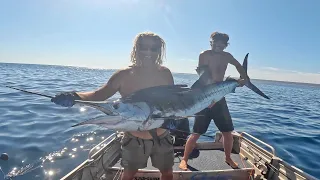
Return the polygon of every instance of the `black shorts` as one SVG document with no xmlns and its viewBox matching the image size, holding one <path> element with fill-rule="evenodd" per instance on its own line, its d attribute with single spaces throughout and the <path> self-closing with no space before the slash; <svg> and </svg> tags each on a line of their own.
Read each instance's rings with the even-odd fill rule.
<svg viewBox="0 0 320 180">
<path fill-rule="evenodd" d="M 219 101 L 211 108 L 207 108 L 203 110 L 196 114 L 197 115 L 202 115 L 200 116 L 196 116 L 193 128 L 193 133 L 203 134 L 206 132 L 212 119 L 214 120 L 215 124 L 219 130 L 219 131 L 224 132 L 234 131 L 233 123 L 231 117 L 225 98 L 224 98 Z"/>
</svg>

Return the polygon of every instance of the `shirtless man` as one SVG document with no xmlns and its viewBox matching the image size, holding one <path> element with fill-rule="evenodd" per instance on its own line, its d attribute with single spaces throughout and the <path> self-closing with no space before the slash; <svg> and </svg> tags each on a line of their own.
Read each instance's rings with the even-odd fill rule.
<svg viewBox="0 0 320 180">
<path fill-rule="evenodd" d="M 205 109 L 197 113 L 204 116 L 196 116 L 195 121 L 193 128 L 194 133 L 188 138 L 185 148 L 184 156 L 179 166 L 183 170 L 187 170 L 187 163 L 189 155 L 195 147 L 196 143 L 200 136 L 200 135 L 206 133 L 212 118 L 218 128 L 222 133 L 223 137 L 223 143 L 225 154 L 225 162 L 233 168 L 238 168 L 238 164 L 234 162 L 231 158 L 231 153 L 233 145 L 233 137 L 232 132 L 234 129 L 232 121 L 226 102 L 225 97 L 219 101 Z M 234 65 L 240 74 L 242 78 L 240 81 L 242 87 L 249 79 L 245 71 L 239 62 L 229 53 L 224 51 L 228 44 L 229 38 L 227 34 L 217 32 L 211 33 L 211 50 L 207 50 L 200 53 L 198 66 L 206 65 L 210 67 L 213 82 L 223 81 L 228 64 Z"/>
<path fill-rule="evenodd" d="M 90 92 L 66 93 L 55 96 L 52 101 L 63 106 L 72 106 L 74 103 L 74 99 L 78 99 L 90 101 L 100 101 L 105 100 L 112 96 L 118 91 L 122 97 L 124 97 L 134 92 L 145 88 L 162 85 L 173 85 L 174 83 L 173 77 L 170 70 L 163 66 L 162 65 L 162 61 L 165 54 L 165 43 L 163 39 L 154 33 L 147 32 L 145 33 L 141 33 L 136 36 L 131 54 L 131 61 L 133 65 L 128 68 L 119 71 L 113 74 L 106 84 L 97 90 Z M 147 166 L 147 161 L 150 155 L 153 166 L 160 170 L 162 180 L 172 180 L 173 176 L 172 172 L 172 168 L 174 161 L 174 153 L 172 141 L 169 133 L 166 129 L 158 128 L 152 132 L 148 131 L 130 132 L 125 132 L 125 136 L 122 140 L 122 159 L 121 164 L 124 168 L 124 172 L 122 176 L 122 180 L 132 180 L 137 171 Z M 159 144 L 155 141 L 154 137 L 161 141 Z"/>
</svg>

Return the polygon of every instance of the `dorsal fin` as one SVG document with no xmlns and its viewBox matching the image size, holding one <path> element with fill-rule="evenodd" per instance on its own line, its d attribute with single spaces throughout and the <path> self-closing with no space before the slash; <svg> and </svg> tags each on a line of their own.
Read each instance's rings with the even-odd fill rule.
<svg viewBox="0 0 320 180">
<path fill-rule="evenodd" d="M 249 53 L 247 53 L 245 57 L 242 65 L 246 73 L 247 74 L 248 74 L 247 69 L 248 71 L 248 57 Z M 240 78 L 242 78 L 241 75 Z"/>
<path fill-rule="evenodd" d="M 212 78 L 211 72 L 208 65 L 204 65 L 202 66 L 198 66 L 196 69 L 197 73 L 199 76 L 198 80 L 191 86 L 191 89 L 196 88 L 200 88 L 206 85 L 211 82 L 211 78 Z"/>
</svg>

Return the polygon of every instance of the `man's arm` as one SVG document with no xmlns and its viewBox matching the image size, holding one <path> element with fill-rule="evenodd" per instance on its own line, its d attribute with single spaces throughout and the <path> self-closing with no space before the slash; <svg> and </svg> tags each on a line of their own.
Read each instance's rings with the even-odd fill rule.
<svg viewBox="0 0 320 180">
<path fill-rule="evenodd" d="M 199 56 L 198 67 L 205 65 L 208 65 L 208 58 L 207 60 L 206 55 L 207 51 L 202 51 Z"/>
<path fill-rule="evenodd" d="M 121 81 L 122 77 L 125 72 L 125 70 L 120 70 L 112 75 L 106 84 L 94 91 L 88 92 L 77 92 L 81 99 L 85 101 L 102 101 L 107 99 L 112 96 L 118 91 L 119 91 L 121 85 Z"/>
<path fill-rule="evenodd" d="M 202 51 L 199 56 L 198 63 L 198 67 L 196 68 L 196 72 L 197 72 L 199 76 L 200 74 L 199 70 L 200 68 L 199 67 L 208 65 L 208 58 L 206 58 L 206 55 L 205 55 L 207 51 Z"/>
<path fill-rule="evenodd" d="M 228 53 L 229 54 L 228 63 L 229 63 L 235 66 L 240 75 L 243 80 L 244 78 L 245 83 L 250 80 L 242 65 L 230 54 Z"/>
<path fill-rule="evenodd" d="M 173 76 L 171 72 L 168 68 L 164 67 L 162 67 L 163 73 L 163 75 L 166 80 L 169 86 L 170 85 L 174 85 L 174 81 Z"/>
</svg>

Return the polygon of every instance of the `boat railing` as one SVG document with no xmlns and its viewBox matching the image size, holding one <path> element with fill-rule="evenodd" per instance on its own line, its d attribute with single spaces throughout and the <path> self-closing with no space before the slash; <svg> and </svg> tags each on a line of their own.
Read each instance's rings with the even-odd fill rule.
<svg viewBox="0 0 320 180">
<path fill-rule="evenodd" d="M 266 143 L 251 135 L 245 132 L 242 132 L 240 133 L 243 138 L 243 135 L 245 135 L 260 143 L 269 148 L 270 148 L 271 151 L 273 156 L 276 156 L 275 149 L 270 145 Z"/>
<path fill-rule="evenodd" d="M 276 156 L 275 151 L 275 149 L 270 145 L 247 133 L 245 132 L 241 132 L 240 135 L 245 141 L 245 143 L 247 143 L 251 144 L 251 148 L 247 147 L 250 151 L 251 153 L 255 154 L 259 154 L 258 159 L 268 162 L 267 164 L 272 167 L 272 171 L 274 171 L 278 173 L 277 178 L 279 174 L 279 176 L 283 176 L 283 178 L 291 179 L 287 177 L 289 177 L 297 179 L 301 179 L 316 180 L 316 178 L 296 167 L 284 161 L 280 158 Z M 246 136 L 247 136 L 256 141 L 262 144 L 266 147 L 267 147 L 272 151 L 270 152 L 266 150 L 266 149 L 259 146 L 252 141 L 246 138 Z M 264 155 L 257 152 L 256 153 L 257 150 L 261 152 L 261 151 L 265 151 Z M 266 159 L 266 153 L 270 154 L 268 155 L 270 159 Z M 273 177 L 272 172 L 269 176 L 269 177 Z"/>
<path fill-rule="evenodd" d="M 102 147 L 106 145 L 106 142 L 110 141 L 116 137 L 118 134 L 119 136 L 119 132 L 115 132 L 117 133 L 114 133 L 109 136 L 98 144 L 91 149 L 88 154 L 88 160 L 92 160 L 92 158 L 96 152 L 98 150 Z"/>
</svg>

